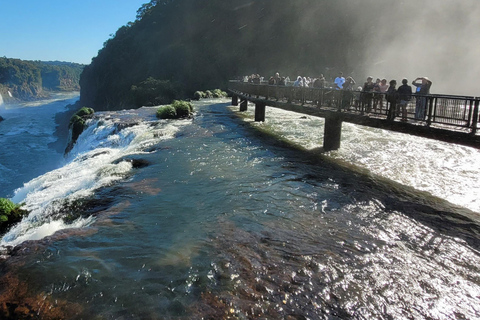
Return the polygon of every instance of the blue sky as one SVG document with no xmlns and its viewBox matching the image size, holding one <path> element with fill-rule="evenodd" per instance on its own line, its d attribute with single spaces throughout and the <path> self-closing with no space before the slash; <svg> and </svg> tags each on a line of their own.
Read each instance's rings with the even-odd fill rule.
<svg viewBox="0 0 480 320">
<path fill-rule="evenodd" d="M 24 60 L 64 61 L 88 64 L 103 46 L 104 42 L 122 26 L 135 19 L 138 8 L 150 0 L 0 0 L 0 57 L 16 58 Z"/>
</svg>

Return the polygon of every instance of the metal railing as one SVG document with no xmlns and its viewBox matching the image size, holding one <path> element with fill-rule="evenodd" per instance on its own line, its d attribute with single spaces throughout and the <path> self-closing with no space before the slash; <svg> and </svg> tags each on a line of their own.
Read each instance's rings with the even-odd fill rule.
<svg viewBox="0 0 480 320">
<path fill-rule="evenodd" d="M 233 92 L 240 93 L 250 97 L 278 102 L 310 106 L 363 115 L 367 115 L 371 117 L 388 119 L 392 121 L 403 117 L 398 103 L 392 109 L 392 103 L 388 102 L 384 93 L 337 90 L 330 88 L 317 88 L 271 85 L 264 83 L 257 84 L 232 80 L 229 83 L 229 89 Z M 414 93 L 406 106 L 406 121 L 415 121 L 415 123 L 423 123 L 428 126 L 434 125 L 442 127 L 449 127 L 454 130 L 459 129 L 468 130 L 473 134 L 477 133 L 479 114 L 479 107 L 480 97 L 445 95 L 422 95 Z"/>
</svg>

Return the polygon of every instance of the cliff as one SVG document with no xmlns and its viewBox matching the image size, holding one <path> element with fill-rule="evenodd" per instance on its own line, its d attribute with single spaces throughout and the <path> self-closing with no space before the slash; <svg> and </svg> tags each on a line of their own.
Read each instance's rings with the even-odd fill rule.
<svg viewBox="0 0 480 320">
<path fill-rule="evenodd" d="M 298 75 L 317 76 L 321 73 L 333 78 L 339 70 L 351 74 L 362 58 L 361 53 L 365 40 L 358 37 L 358 29 L 352 27 L 359 18 L 355 13 L 359 4 L 342 4 L 327 0 L 233 0 L 229 1 L 219 0 L 172 0 L 168 1 L 151 1 L 139 9 L 136 21 L 121 27 L 112 38 L 108 39 L 98 54 L 84 70 L 80 79 L 82 105 L 93 107 L 97 110 L 112 110 L 138 107 L 133 91 L 146 82 L 157 81 L 163 93 L 156 97 L 157 102 L 170 103 L 172 99 L 192 98 L 194 91 L 215 88 L 225 89 L 228 79 L 254 73 L 267 77 L 278 72 L 293 79 Z"/>
<path fill-rule="evenodd" d="M 5 58 L 0 58 L 0 93 L 4 102 L 15 100 L 34 100 L 48 96 L 48 91 L 71 91 L 80 90 L 79 82 L 81 73 L 84 67 L 83 65 L 73 63 L 61 62 L 26 61 L 18 59 Z"/>
</svg>

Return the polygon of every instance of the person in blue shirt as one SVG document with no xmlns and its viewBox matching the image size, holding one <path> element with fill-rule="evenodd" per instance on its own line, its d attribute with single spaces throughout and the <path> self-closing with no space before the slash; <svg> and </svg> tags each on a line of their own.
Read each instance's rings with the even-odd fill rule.
<svg viewBox="0 0 480 320">
<path fill-rule="evenodd" d="M 345 79 L 342 72 L 340 72 L 338 76 L 339 77 L 336 77 L 334 81 L 335 87 L 336 90 L 340 90 L 343 89 L 343 84 L 345 83 Z"/>
</svg>

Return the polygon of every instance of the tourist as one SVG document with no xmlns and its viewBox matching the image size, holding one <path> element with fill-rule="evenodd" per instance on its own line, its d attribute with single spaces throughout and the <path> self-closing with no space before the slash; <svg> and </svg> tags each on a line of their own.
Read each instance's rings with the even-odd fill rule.
<svg viewBox="0 0 480 320">
<path fill-rule="evenodd" d="M 340 90 L 343 89 L 343 84 L 345 83 L 345 79 L 342 72 L 340 72 L 338 76 L 335 78 L 334 82 L 335 88 L 336 90 Z"/>
<path fill-rule="evenodd" d="M 302 87 L 303 85 L 303 81 L 301 76 L 298 76 L 296 81 L 293 84 L 294 87 Z"/>
<path fill-rule="evenodd" d="M 367 82 L 365 82 L 362 89 L 361 98 L 362 104 L 366 107 L 364 107 L 366 112 L 371 112 L 373 93 L 375 83 L 373 83 L 373 77 L 369 76 L 367 79 Z"/>
<path fill-rule="evenodd" d="M 411 100 L 412 92 L 412 87 L 408 85 L 408 80 L 404 78 L 402 81 L 402 85 L 398 88 L 397 93 L 398 91 L 398 101 L 399 99 L 398 107 L 402 113 L 402 117 L 401 121 L 406 123 L 407 119 L 407 106 L 410 100 Z M 398 111 L 397 114 L 398 116 Z"/>
<path fill-rule="evenodd" d="M 362 90 L 363 90 L 362 86 L 358 86 L 354 92 L 353 91 L 354 96 L 353 103 L 354 106 L 356 111 L 360 110 L 360 108 L 362 101 Z"/>
<path fill-rule="evenodd" d="M 348 110 L 353 103 L 353 98 L 354 96 L 352 92 L 354 90 L 354 86 L 356 83 L 352 76 L 348 76 L 345 81 L 344 85 L 343 86 L 342 99 L 342 103 L 343 109 Z"/>
<path fill-rule="evenodd" d="M 380 114 L 383 108 L 383 99 L 389 87 L 389 84 L 387 84 L 387 80 L 384 78 L 383 78 L 378 85 L 378 92 L 380 93 L 377 98 L 377 105 L 379 105 Z"/>
<path fill-rule="evenodd" d="M 390 104 L 390 109 L 389 107 L 388 112 L 387 119 L 393 121 L 395 117 L 396 113 L 396 107 L 398 96 L 398 94 L 396 88 L 396 84 L 397 84 L 396 80 L 391 80 L 389 83 L 388 88 L 385 93 L 385 97 L 386 101 Z"/>
<path fill-rule="evenodd" d="M 325 86 L 325 79 L 322 73 L 320 76 L 320 77 L 315 79 L 313 83 L 313 86 L 314 88 L 318 88 L 323 89 Z"/>
<path fill-rule="evenodd" d="M 348 91 L 352 91 L 354 90 L 354 86 L 356 83 L 352 76 L 350 76 L 345 79 L 345 82 L 343 86 L 343 89 Z"/>
<path fill-rule="evenodd" d="M 418 88 L 416 94 L 420 95 L 416 100 L 415 119 L 420 120 L 424 120 L 426 115 L 427 97 L 426 97 L 430 92 L 430 88 L 433 82 L 429 80 L 428 77 L 417 77 L 411 84 Z M 421 83 L 417 83 L 418 80 L 421 80 Z"/>
<path fill-rule="evenodd" d="M 281 80 L 281 78 L 278 72 L 277 72 L 274 77 L 275 84 L 278 85 L 280 84 Z"/>
<path fill-rule="evenodd" d="M 381 80 L 378 78 L 377 78 L 374 84 L 373 91 L 373 102 L 374 112 L 375 114 L 377 110 L 377 106 L 379 102 L 380 97 L 382 96 L 380 93 L 380 84 Z"/>
<path fill-rule="evenodd" d="M 307 77 L 303 77 L 303 86 L 305 87 L 309 87 L 309 79 L 308 81 Z"/>
</svg>

